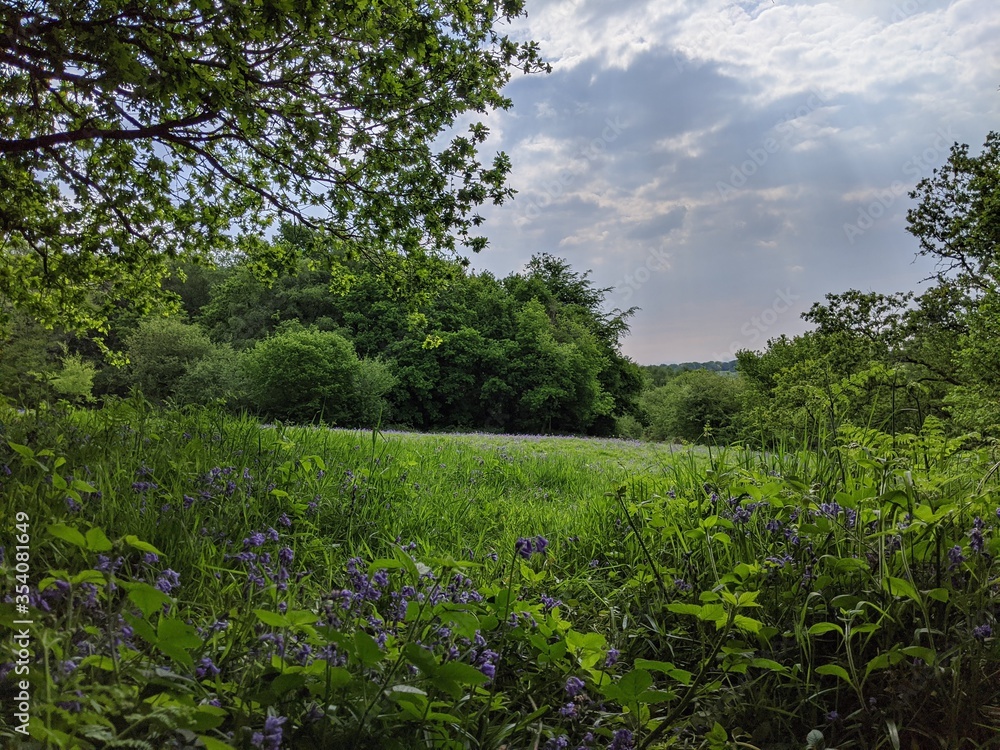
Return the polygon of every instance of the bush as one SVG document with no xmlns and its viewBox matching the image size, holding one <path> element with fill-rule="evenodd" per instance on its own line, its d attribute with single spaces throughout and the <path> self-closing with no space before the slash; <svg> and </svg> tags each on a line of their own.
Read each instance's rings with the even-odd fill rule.
<svg viewBox="0 0 1000 750">
<path fill-rule="evenodd" d="M 735 421 L 741 409 L 741 394 L 743 385 L 739 378 L 703 370 L 692 370 L 681 374 L 663 386 L 644 393 L 641 399 L 641 406 L 648 413 L 650 422 L 649 436 L 656 440 L 682 439 L 696 441 L 705 437 L 707 428 L 712 442 L 729 442 L 735 439 Z"/>
<path fill-rule="evenodd" d="M 175 402 L 182 404 L 212 405 L 217 404 L 230 408 L 238 405 L 245 400 L 245 383 L 236 353 L 230 345 L 222 344 L 211 350 L 207 355 L 191 364 L 183 375 L 177 379 L 173 394 Z"/>
<path fill-rule="evenodd" d="M 350 417 L 351 425 L 371 428 L 387 422 L 391 416 L 386 396 L 396 385 L 398 381 L 389 364 L 378 358 L 365 358 L 360 360 L 354 379 L 352 406 Z"/>
<path fill-rule="evenodd" d="M 193 365 L 208 355 L 215 348 L 207 335 L 197 326 L 176 318 L 151 318 L 142 322 L 139 326 L 126 340 L 126 352 L 130 363 L 129 376 L 132 386 L 140 389 L 144 396 L 154 401 L 162 402 L 174 396 L 177 384 Z"/>
<path fill-rule="evenodd" d="M 330 423 L 342 423 L 349 419 L 356 406 L 354 402 L 355 384 L 360 376 L 361 365 L 351 342 L 336 333 L 305 328 L 295 324 L 285 326 L 269 338 L 259 341 L 242 355 L 240 362 L 246 378 L 247 394 L 253 408 L 265 417 L 298 422 L 312 422 L 318 418 Z"/>
</svg>

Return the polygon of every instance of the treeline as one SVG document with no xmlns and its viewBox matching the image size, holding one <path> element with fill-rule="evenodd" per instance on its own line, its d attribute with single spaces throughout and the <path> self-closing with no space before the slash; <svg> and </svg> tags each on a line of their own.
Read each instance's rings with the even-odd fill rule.
<svg viewBox="0 0 1000 750">
<path fill-rule="evenodd" d="M 803 335 L 771 339 L 763 351 L 739 351 L 736 379 L 697 369 L 674 375 L 657 368 L 649 374 L 636 419 L 623 417 L 623 432 L 660 439 L 678 437 L 726 442 L 741 440 L 759 445 L 787 441 L 816 445 L 846 426 L 889 435 L 929 433 L 976 435 L 983 440 L 1000 437 L 1000 133 L 990 133 L 979 156 L 970 155 L 967 145 L 954 145 L 947 163 L 921 182 L 910 195 L 916 204 L 907 213 L 908 231 L 919 241 L 919 254 L 935 260 L 937 269 L 926 291 L 885 294 L 855 290 L 827 295 L 824 301 L 814 304 L 803 317 L 815 327 Z"/>
<path fill-rule="evenodd" d="M 49 400 L 91 401 L 138 392 L 155 403 L 212 404 L 236 411 L 245 409 L 265 419 L 362 427 L 394 425 L 423 430 L 459 429 L 612 435 L 621 416 L 635 412 L 643 381 L 638 366 L 619 352 L 632 311 L 604 311 L 607 289 L 594 288 L 586 273 L 577 273 L 563 260 L 545 254 L 533 257 L 524 271 L 499 279 L 488 273 L 468 273 L 458 262 L 437 261 L 434 279 L 407 279 L 401 270 L 376 266 L 361 257 L 345 259 L 337 246 L 316 247 L 318 239 L 309 231 L 289 225 L 267 249 L 267 264 L 251 256 L 221 267 L 178 266 L 169 286 L 180 303 L 173 315 L 142 315 L 124 302 L 103 342 L 127 361 L 109 366 L 94 342 L 47 330 L 19 315 L 0 355 L 1 395 L 23 407 Z M 264 277 L 260 268 L 278 268 L 285 258 L 284 272 Z M 323 263 L 339 253 L 336 263 Z"/>
</svg>

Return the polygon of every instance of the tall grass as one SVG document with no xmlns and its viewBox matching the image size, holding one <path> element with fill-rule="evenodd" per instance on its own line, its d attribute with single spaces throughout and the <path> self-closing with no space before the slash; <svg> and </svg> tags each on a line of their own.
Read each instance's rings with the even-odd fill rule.
<svg viewBox="0 0 1000 750">
<path fill-rule="evenodd" d="M 923 435 L 890 437 L 844 427 L 821 451 L 701 449 L 620 441 L 522 436 L 400 434 L 267 425 L 208 411 L 163 411 L 130 400 L 100 410 L 1 415 L 0 458 L 4 519 L 24 512 L 32 521 L 30 596 L 34 620 L 31 742 L 62 747 L 438 747 L 442 748 L 679 747 L 997 747 L 1000 707 L 997 628 L 998 472 L 989 450 L 965 451 L 930 424 Z M 2 617 L 12 623 L 17 565 L 8 551 L 1 570 L 9 589 Z M 23 740 L 5 715 L 0 736 Z M 1 691 L 13 691 L 12 661 L 8 663 Z"/>
</svg>

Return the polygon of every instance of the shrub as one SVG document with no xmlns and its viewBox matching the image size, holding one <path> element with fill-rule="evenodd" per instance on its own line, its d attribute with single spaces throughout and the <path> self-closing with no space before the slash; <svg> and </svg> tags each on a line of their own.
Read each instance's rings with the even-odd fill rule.
<svg viewBox="0 0 1000 750">
<path fill-rule="evenodd" d="M 137 388 L 149 399 L 161 402 L 173 397 L 178 383 L 192 365 L 207 356 L 212 350 L 214 345 L 200 327 L 176 318 L 151 318 L 142 322 L 139 326 L 126 340 L 126 352 L 130 363 L 129 376 L 132 386 Z"/>
<path fill-rule="evenodd" d="M 207 355 L 191 364 L 183 375 L 177 379 L 174 389 L 174 400 L 180 404 L 192 404 L 205 405 L 218 404 L 228 407 L 239 405 L 245 398 L 245 383 L 236 353 L 230 345 L 222 344 L 211 350 Z"/>
<path fill-rule="evenodd" d="M 657 440 L 666 440 L 679 438 L 692 441 L 700 440 L 708 429 L 714 442 L 728 442 L 736 438 L 734 422 L 741 409 L 741 393 L 743 385 L 739 378 L 703 370 L 692 370 L 678 376 L 663 386 L 644 393 L 641 399 L 642 408 L 648 413 L 650 421 L 649 436 Z"/>
<path fill-rule="evenodd" d="M 247 394 L 254 409 L 265 417 L 300 422 L 311 422 L 318 418 L 330 423 L 341 423 L 349 419 L 354 408 L 354 390 L 361 366 L 352 343 L 336 333 L 305 328 L 295 324 L 285 326 L 269 338 L 259 341 L 242 355 L 241 363 L 246 379 Z"/>
</svg>

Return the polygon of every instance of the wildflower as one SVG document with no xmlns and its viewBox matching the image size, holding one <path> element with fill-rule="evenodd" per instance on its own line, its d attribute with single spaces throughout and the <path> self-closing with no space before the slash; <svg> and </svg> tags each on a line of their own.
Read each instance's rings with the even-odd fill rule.
<svg viewBox="0 0 1000 750">
<path fill-rule="evenodd" d="M 747 507 L 738 507 L 733 511 L 732 520 L 736 524 L 745 524 L 751 520 L 754 511 Z"/>
<path fill-rule="evenodd" d="M 620 729 L 615 731 L 612 741 L 608 746 L 608 750 L 631 750 L 635 747 L 634 743 L 634 739 L 631 731 L 627 729 Z"/>
<path fill-rule="evenodd" d="M 533 552 L 531 540 L 524 538 L 518 538 L 515 544 L 515 552 L 522 557 L 526 559 L 530 558 Z"/>
<path fill-rule="evenodd" d="M 251 744 L 255 747 L 264 750 L 278 750 L 282 742 L 282 725 L 288 720 L 284 717 L 278 716 L 269 716 L 265 721 L 263 732 L 254 732 L 251 739 Z"/>
<path fill-rule="evenodd" d="M 268 529 L 266 536 L 271 541 L 277 542 L 279 539 L 279 534 L 277 530 L 272 527 Z"/>
<path fill-rule="evenodd" d="M 764 528 L 769 532 L 774 533 L 779 533 L 782 529 L 782 525 L 781 521 L 776 519 L 772 519 L 766 523 Z"/>
<path fill-rule="evenodd" d="M 558 712 L 560 716 L 567 718 L 575 718 L 577 715 L 577 708 L 576 704 L 572 702 L 569 702 L 560 708 Z"/>
<path fill-rule="evenodd" d="M 675 578 L 673 582 L 676 588 L 680 591 L 684 592 L 688 592 L 692 590 L 693 586 L 682 578 Z"/>
<path fill-rule="evenodd" d="M 977 517 L 974 521 L 972 530 L 969 532 L 970 542 L 970 548 L 977 554 L 982 553 L 984 545 L 984 539 L 982 531 L 983 527 L 983 524 L 981 519 Z"/>
<path fill-rule="evenodd" d="M 183 507 L 186 511 L 192 506 L 195 501 L 194 498 L 184 493 L 183 498 Z"/>
<path fill-rule="evenodd" d="M 535 551 L 539 554 L 545 554 L 545 550 L 549 543 L 547 539 L 540 535 L 535 538 Z"/>
<path fill-rule="evenodd" d="M 577 696 L 585 688 L 585 683 L 577 677 L 572 676 L 567 679 L 565 686 L 565 690 L 568 696 L 572 698 Z"/>
<path fill-rule="evenodd" d="M 965 556 L 962 553 L 961 545 L 956 545 L 948 550 L 948 557 L 951 564 L 948 569 L 955 568 L 966 560 Z"/>
<path fill-rule="evenodd" d="M 618 660 L 620 652 L 614 648 L 610 648 L 607 652 L 604 664 L 605 668 L 608 668 L 616 664 Z"/>
<path fill-rule="evenodd" d="M 291 519 L 287 515 L 284 511 L 278 518 L 278 523 L 283 526 L 288 527 L 292 525 Z"/>
<path fill-rule="evenodd" d="M 834 723 L 840 720 L 840 716 L 838 711 L 832 710 L 826 714 L 826 721 L 829 723 Z"/>
<path fill-rule="evenodd" d="M 159 558 L 157 554 L 150 552 L 148 552 L 143 555 L 143 562 L 149 565 L 153 565 L 159 562 Z"/>
<path fill-rule="evenodd" d="M 599 567 L 600 563 L 598 559 L 593 559 L 589 562 L 588 567 L 593 568 Z"/>
<path fill-rule="evenodd" d="M 180 578 L 178 573 L 168 568 L 162 572 L 160 576 L 154 584 L 157 589 L 166 594 L 170 594 L 172 590 L 180 585 Z"/>
<path fill-rule="evenodd" d="M 542 750 L 565 750 L 569 745 L 569 741 L 567 735 L 561 735 L 547 740 Z M 560 708 L 560 713 L 563 711 Z"/>
<path fill-rule="evenodd" d="M 563 603 L 559 600 L 555 598 L 547 596 L 546 594 L 541 594 L 540 598 L 542 602 L 544 612 L 549 613 L 555 608 L 561 606 Z"/>
<path fill-rule="evenodd" d="M 992 635 L 992 630 L 990 624 L 984 624 L 973 629 L 972 634 L 975 639 L 981 642 Z"/>
<path fill-rule="evenodd" d="M 220 674 L 220 670 L 214 663 L 210 657 L 206 655 L 200 661 L 199 665 L 195 670 L 195 676 L 198 680 L 202 680 L 208 677 L 214 677 Z"/>
<path fill-rule="evenodd" d="M 294 557 L 294 552 L 291 548 L 287 547 L 282 547 L 278 554 L 278 558 L 280 562 L 287 565 L 291 563 Z"/>
<path fill-rule="evenodd" d="M 254 547 L 258 547 L 264 544 L 265 540 L 264 534 L 260 532 L 254 532 L 247 538 L 243 539 L 243 544 L 244 548 Z"/>
<path fill-rule="evenodd" d="M 80 511 L 82 506 L 71 497 L 67 496 L 65 499 L 65 501 L 67 508 L 70 513 L 76 513 Z"/>
</svg>

